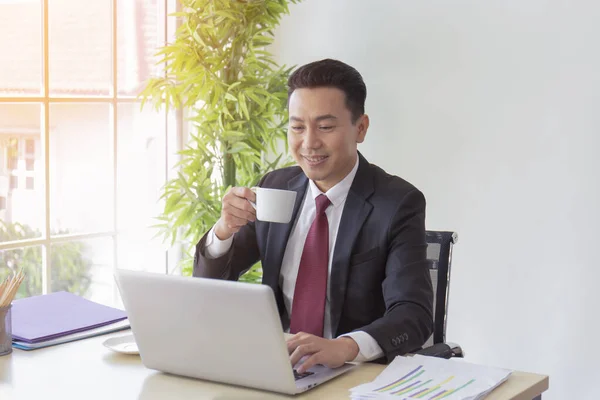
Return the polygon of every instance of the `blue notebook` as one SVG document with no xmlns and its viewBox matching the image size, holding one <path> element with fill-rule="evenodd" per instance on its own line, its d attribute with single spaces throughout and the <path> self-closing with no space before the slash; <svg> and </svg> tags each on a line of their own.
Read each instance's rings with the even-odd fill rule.
<svg viewBox="0 0 600 400">
<path fill-rule="evenodd" d="M 127 318 L 125 311 L 99 304 L 65 291 L 15 300 L 12 304 L 12 335 L 14 340 L 29 343 L 36 343 L 49 340 L 118 322 Z"/>
</svg>

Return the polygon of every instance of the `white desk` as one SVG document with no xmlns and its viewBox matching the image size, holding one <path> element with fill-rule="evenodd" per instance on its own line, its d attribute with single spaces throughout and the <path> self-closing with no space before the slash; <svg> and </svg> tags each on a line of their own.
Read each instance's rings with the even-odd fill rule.
<svg viewBox="0 0 600 400">
<path fill-rule="evenodd" d="M 58 399 L 63 400 L 108 400 L 131 399 L 145 400 L 164 399 L 224 400 L 293 399 L 348 399 L 350 388 L 375 378 L 385 366 L 373 364 L 365 364 L 300 396 L 288 396 L 169 375 L 146 369 L 137 355 L 124 355 L 113 352 L 101 345 L 107 338 L 124 334 L 118 333 L 27 352 L 15 348 L 11 355 L 0 357 L 0 400 Z M 485 399 L 490 400 L 531 400 L 547 389 L 549 381 L 547 376 L 520 372 L 515 372 L 507 381 Z"/>
</svg>

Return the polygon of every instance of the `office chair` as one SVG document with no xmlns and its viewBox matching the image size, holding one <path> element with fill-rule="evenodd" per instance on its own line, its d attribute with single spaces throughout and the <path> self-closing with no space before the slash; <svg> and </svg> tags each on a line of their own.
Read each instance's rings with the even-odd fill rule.
<svg viewBox="0 0 600 400">
<path fill-rule="evenodd" d="M 421 350 L 417 351 L 416 354 L 428 355 L 442 358 L 463 357 L 463 352 L 459 345 L 445 342 L 450 279 L 453 245 L 457 243 L 458 237 L 457 232 L 441 231 L 427 231 L 426 236 L 428 245 L 427 252 L 427 257 L 430 262 L 430 273 L 434 291 L 434 331 L 432 335 Z"/>
</svg>

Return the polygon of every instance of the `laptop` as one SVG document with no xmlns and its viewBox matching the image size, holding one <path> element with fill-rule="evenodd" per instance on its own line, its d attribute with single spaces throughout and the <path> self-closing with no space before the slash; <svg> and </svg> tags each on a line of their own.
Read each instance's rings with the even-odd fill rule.
<svg viewBox="0 0 600 400">
<path fill-rule="evenodd" d="M 301 375 L 292 368 L 274 295 L 270 286 L 203 278 L 196 278 L 120 270 L 116 270 L 115 277 L 143 363 L 148 368 L 172 374 L 288 394 L 297 394 L 308 390 L 352 369 L 355 365 L 349 363 L 333 370 L 319 364 Z"/>
</svg>

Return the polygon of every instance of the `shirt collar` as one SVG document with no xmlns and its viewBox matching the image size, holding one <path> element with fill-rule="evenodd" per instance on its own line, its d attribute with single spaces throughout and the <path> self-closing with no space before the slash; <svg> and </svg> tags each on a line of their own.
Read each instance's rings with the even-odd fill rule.
<svg viewBox="0 0 600 400">
<path fill-rule="evenodd" d="M 356 162 L 353 168 L 344 179 L 343 179 L 327 191 L 325 194 L 328 198 L 333 206 L 333 207 L 337 207 L 342 204 L 345 200 L 355 177 L 359 164 L 359 157 L 357 156 Z M 311 195 L 314 200 L 323 193 L 316 185 L 313 180 L 309 180 L 309 183 L 311 191 Z"/>
</svg>

